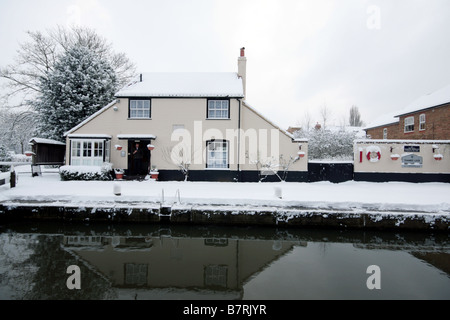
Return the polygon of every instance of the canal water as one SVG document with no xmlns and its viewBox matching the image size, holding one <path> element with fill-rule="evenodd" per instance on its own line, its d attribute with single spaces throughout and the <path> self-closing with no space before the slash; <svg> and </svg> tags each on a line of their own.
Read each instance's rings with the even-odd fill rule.
<svg viewBox="0 0 450 320">
<path fill-rule="evenodd" d="M 39 300 L 43 299 L 84 300 L 122 300 L 126 299 L 153 300 L 267 300 L 346 299 L 450 299 L 450 246 L 448 233 L 386 232 L 377 231 L 256 228 L 146 225 L 68 224 L 40 223 L 0 225 L 0 300 Z"/>
</svg>

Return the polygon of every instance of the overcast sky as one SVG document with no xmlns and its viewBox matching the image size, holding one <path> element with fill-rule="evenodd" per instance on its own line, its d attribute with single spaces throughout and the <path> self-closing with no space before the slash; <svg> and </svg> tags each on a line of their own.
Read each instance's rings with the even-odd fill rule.
<svg viewBox="0 0 450 320">
<path fill-rule="evenodd" d="M 381 114 L 401 109 L 422 95 L 450 84 L 450 0 L 337 0 L 275 0 L 158 0 L 0 0 L 0 67 L 12 63 L 19 43 L 27 40 L 25 31 L 44 31 L 57 25 L 77 24 L 93 28 L 111 42 L 117 52 L 123 52 L 136 64 L 138 72 L 167 71 L 236 72 L 239 49 L 245 46 L 247 59 L 247 99 L 251 105 L 283 128 L 302 124 L 305 113 L 309 112 L 314 122 L 321 121 L 319 111 L 325 104 L 332 113 L 333 122 L 337 125 L 348 119 L 349 108 L 353 105 L 358 106 L 364 121 L 368 123 Z"/>
</svg>

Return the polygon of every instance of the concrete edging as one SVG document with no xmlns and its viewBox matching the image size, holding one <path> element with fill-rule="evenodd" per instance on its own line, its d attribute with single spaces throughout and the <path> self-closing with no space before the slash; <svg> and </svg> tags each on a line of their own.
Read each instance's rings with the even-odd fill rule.
<svg viewBox="0 0 450 320">
<path fill-rule="evenodd" d="M 410 213 L 379 211 L 357 212 L 350 210 L 334 210 L 298 208 L 254 207 L 183 205 L 162 205 L 158 203 L 152 203 L 142 207 L 132 207 L 123 205 L 105 206 L 79 207 L 68 205 L 58 206 L 32 203 L 34 204 L 0 204 L 0 221 L 8 222 L 12 221 L 16 222 L 40 220 L 45 221 L 60 221 L 73 222 L 77 221 L 104 222 L 161 223 L 203 225 L 222 225 L 292 227 L 315 227 L 369 229 L 389 229 L 449 231 L 450 213 L 426 213 L 420 212 Z"/>
</svg>

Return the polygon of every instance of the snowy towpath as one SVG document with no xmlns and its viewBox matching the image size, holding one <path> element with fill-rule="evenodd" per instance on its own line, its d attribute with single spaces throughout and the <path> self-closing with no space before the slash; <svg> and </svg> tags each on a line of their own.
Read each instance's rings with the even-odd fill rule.
<svg viewBox="0 0 450 320">
<path fill-rule="evenodd" d="M 450 184 L 442 183 L 409 183 L 399 182 L 379 183 L 350 181 L 337 184 L 327 182 L 307 183 L 247 183 L 203 182 L 121 181 L 117 182 L 107 181 L 60 181 L 58 173 L 44 172 L 42 176 L 32 178 L 28 172 L 20 172 L 19 181 L 16 188 L 11 189 L 7 186 L 0 186 L 0 204 L 11 205 L 28 203 L 38 205 L 43 202 L 47 205 L 94 206 L 102 206 L 119 202 L 136 206 L 162 202 L 172 204 L 180 200 L 181 204 L 194 205 L 258 206 L 284 208 L 294 207 L 299 208 L 320 208 L 338 210 L 352 209 L 364 211 L 369 210 L 401 212 L 422 212 L 450 214 Z M 121 196 L 117 196 L 113 193 L 115 183 L 120 185 Z M 276 188 L 280 189 L 282 198 L 277 197 Z"/>
</svg>

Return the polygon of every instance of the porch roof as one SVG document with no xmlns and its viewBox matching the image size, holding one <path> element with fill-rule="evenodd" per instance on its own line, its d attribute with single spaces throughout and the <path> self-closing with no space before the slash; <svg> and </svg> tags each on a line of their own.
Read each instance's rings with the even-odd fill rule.
<svg viewBox="0 0 450 320">
<path fill-rule="evenodd" d="M 105 134 L 67 134 L 68 138 L 89 138 L 106 139 L 111 139 L 112 137 L 111 135 Z"/>
<path fill-rule="evenodd" d="M 135 140 L 144 139 L 142 140 L 147 139 L 152 140 L 156 139 L 156 136 L 152 134 L 118 134 L 117 137 L 120 140 L 126 140 L 137 139 Z"/>
</svg>

